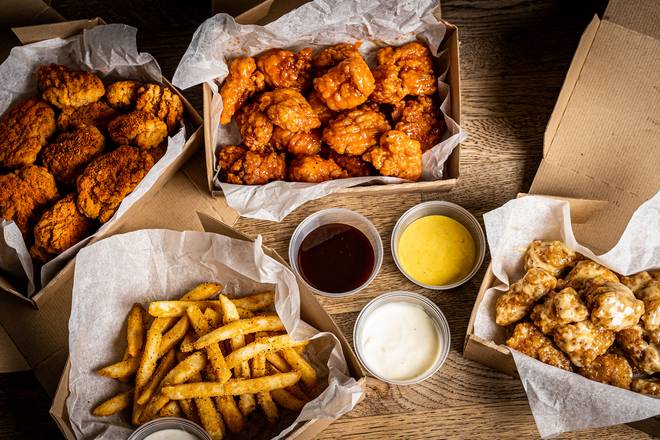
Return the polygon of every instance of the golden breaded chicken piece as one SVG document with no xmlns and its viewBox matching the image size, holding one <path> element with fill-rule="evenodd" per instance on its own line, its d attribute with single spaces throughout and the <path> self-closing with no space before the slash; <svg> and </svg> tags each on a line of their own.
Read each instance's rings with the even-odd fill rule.
<svg viewBox="0 0 660 440">
<path fill-rule="evenodd" d="M 55 131 L 55 114 L 53 110 L 47 103 L 36 97 L 32 97 L 13 106 L 0 120 L 0 167 L 13 168 L 34 163 L 40 150 L 46 145 L 47 139 L 51 137 Z"/>
<path fill-rule="evenodd" d="M 74 185 L 78 176 L 83 170 L 88 163 L 102 152 L 105 146 L 105 138 L 97 128 L 92 126 L 82 126 L 73 131 L 60 134 L 55 141 L 47 146 L 43 151 L 41 157 L 43 164 L 57 180 L 67 185 Z"/>
<path fill-rule="evenodd" d="M 105 88 L 100 78 L 93 73 L 89 72 L 72 70 L 62 65 L 50 64 L 39 68 L 37 73 L 38 85 L 42 93 L 42 98 L 53 105 L 62 109 L 68 107 L 79 107 L 99 100 L 105 93 Z"/>
<path fill-rule="evenodd" d="M 250 151 L 234 146 L 228 146 L 220 150 L 218 160 L 221 171 L 221 179 L 229 183 L 236 184 L 259 185 L 265 184 L 277 180 L 284 180 L 286 169 L 285 157 L 284 153 L 267 152 L 261 153 Z"/>
<path fill-rule="evenodd" d="M 142 86 L 141 82 L 129 80 L 124 80 L 120 81 L 117 81 L 109 85 L 107 88 L 105 97 L 110 106 L 116 109 L 125 111 L 132 107 L 135 103 L 138 89 Z"/>
<path fill-rule="evenodd" d="M 304 182 L 315 183 L 347 177 L 346 172 L 341 168 L 331 159 L 324 159 L 319 156 L 303 156 L 293 160 L 289 163 L 288 174 L 288 180 L 295 182 Z"/>
<path fill-rule="evenodd" d="M 643 301 L 645 312 L 641 319 L 642 319 L 645 330 L 650 331 L 660 330 L 660 281 L 659 281 L 653 279 L 647 283 L 646 286 L 637 293 L 637 298 Z"/>
<path fill-rule="evenodd" d="M 365 161 L 370 162 L 382 175 L 387 176 L 397 177 L 409 180 L 416 181 L 420 179 L 422 174 L 422 153 L 420 143 L 410 138 L 404 133 L 397 130 L 388 130 L 380 137 L 380 145 L 373 147 L 365 153 L 362 157 Z"/>
<path fill-rule="evenodd" d="M 10 221 L 14 221 L 25 237 L 29 233 L 34 221 L 41 210 L 58 197 L 58 192 L 54 178 L 47 169 L 39 166 L 30 165 L 8 174 L 0 175 L 0 218 Z"/>
<path fill-rule="evenodd" d="M 292 132 L 275 125 L 270 142 L 271 146 L 277 150 L 283 150 L 295 156 L 316 155 L 321 151 L 322 144 L 320 131 L 317 128 L 308 132 Z"/>
<path fill-rule="evenodd" d="M 233 59 L 229 64 L 229 72 L 222 85 L 219 92 L 222 99 L 223 107 L 220 121 L 222 125 L 226 125 L 230 123 L 233 116 L 252 95 L 265 89 L 265 76 L 258 70 L 254 59 L 250 57 Z"/>
<path fill-rule="evenodd" d="M 256 62 L 258 68 L 263 74 L 267 85 L 273 88 L 291 88 L 300 91 L 308 89 L 311 83 L 312 53 L 312 48 L 305 48 L 295 54 L 288 50 L 275 48 L 266 51 L 257 57 Z"/>
<path fill-rule="evenodd" d="M 639 393 L 653 396 L 660 397 L 660 379 L 655 378 L 649 379 L 637 378 L 632 380 L 632 390 Z"/>
<path fill-rule="evenodd" d="M 330 157 L 334 162 L 346 171 L 348 177 L 361 177 L 373 175 L 375 174 L 375 170 L 371 164 L 363 160 L 360 156 L 342 155 L 331 150 Z"/>
<path fill-rule="evenodd" d="M 523 322 L 516 325 L 512 336 L 506 341 L 506 345 L 526 355 L 545 363 L 571 372 L 571 366 L 569 360 L 561 351 L 557 349 L 549 338 L 544 335 L 532 324 L 527 322 Z"/>
<path fill-rule="evenodd" d="M 75 194 L 72 193 L 61 199 L 45 212 L 34 228 L 34 243 L 30 250 L 30 254 L 38 261 L 44 263 L 73 246 L 88 235 L 93 225 L 93 221 L 89 219 L 79 212 L 75 202 Z"/>
<path fill-rule="evenodd" d="M 430 149 L 440 142 L 444 128 L 444 123 L 439 108 L 431 97 L 425 96 L 420 96 L 413 99 L 402 101 L 403 104 L 393 112 L 392 116 L 396 123 L 394 128 L 403 132 L 413 139 L 417 140 L 421 144 L 423 152 Z"/>
<path fill-rule="evenodd" d="M 496 302 L 496 324 L 504 326 L 517 322 L 527 315 L 534 305 L 534 303 L 546 295 L 555 288 L 557 280 L 552 274 L 542 269 L 532 268 L 518 281 L 512 284 L 506 292 L 499 296 Z"/>
<path fill-rule="evenodd" d="M 622 356 L 611 353 L 606 353 L 596 358 L 594 361 L 578 370 L 579 374 L 587 378 L 592 380 L 626 389 L 630 389 L 633 371 L 627 360 Z"/>
<path fill-rule="evenodd" d="M 136 98 L 135 110 L 142 111 L 149 113 L 166 123 L 170 135 L 174 134 L 180 129 L 184 111 L 183 104 L 179 96 L 169 87 L 154 83 L 143 84 L 138 90 Z"/>
<path fill-rule="evenodd" d="M 328 70 L 346 59 L 356 57 L 363 57 L 358 50 L 362 43 L 361 41 L 357 41 L 354 43 L 342 43 L 322 49 L 314 56 L 312 62 L 315 70 L 319 73 L 324 73 Z"/>
<path fill-rule="evenodd" d="M 533 323 L 545 334 L 550 334 L 557 326 L 572 323 L 579 322 L 589 318 L 589 311 L 583 303 L 575 290 L 569 287 L 557 292 L 552 292 L 546 295 L 544 303 L 535 305 L 530 316 Z"/>
<path fill-rule="evenodd" d="M 437 80 L 434 74 L 433 63 L 428 47 L 418 42 L 412 42 L 399 47 L 387 47 L 379 49 L 377 55 L 378 65 L 373 72 L 376 86 L 371 99 L 379 103 L 396 104 L 408 95 L 431 95 L 437 91 Z"/>
<path fill-rule="evenodd" d="M 345 59 L 322 75 L 313 80 L 313 84 L 320 97 L 331 110 L 338 111 L 354 108 L 364 103 L 372 93 L 375 87 L 374 77 L 368 66 L 362 57 L 355 56 Z"/>
<path fill-rule="evenodd" d="M 234 162 L 244 156 L 247 150 L 241 146 L 228 145 L 223 147 L 219 148 L 216 154 L 216 161 L 217 167 L 226 177 L 226 173 L 230 168 Z M 221 173 L 221 180 L 227 180 L 223 178 Z"/>
<path fill-rule="evenodd" d="M 260 106 L 258 102 L 253 102 L 242 107 L 236 114 L 236 122 L 240 132 L 243 143 L 252 151 L 261 153 L 265 151 L 271 140 L 274 127 L 272 122 L 266 113 L 260 110 Z"/>
<path fill-rule="evenodd" d="M 629 276 L 624 276 L 620 277 L 620 282 L 633 291 L 636 296 L 637 292 L 644 288 L 647 284 L 653 280 L 653 277 L 646 271 L 645 271 Z"/>
<path fill-rule="evenodd" d="M 605 283 L 606 282 L 619 282 L 619 279 L 615 273 L 603 266 L 591 260 L 583 260 L 578 262 L 569 273 L 564 280 L 561 287 L 571 287 L 579 292 L 587 287 L 592 288 Z"/>
<path fill-rule="evenodd" d="M 93 126 L 101 130 L 106 130 L 109 123 L 120 114 L 120 113 L 102 100 L 79 107 L 68 107 L 63 109 L 58 117 L 57 123 L 59 131 L 68 131 L 73 130 L 84 125 Z"/>
<path fill-rule="evenodd" d="M 579 367 L 583 367 L 591 363 L 599 356 L 605 353 L 614 342 L 615 336 L 614 332 L 597 326 L 590 321 L 586 320 L 577 323 L 560 325 L 554 330 L 554 341 L 561 350 L 568 355 L 573 364 Z"/>
<path fill-rule="evenodd" d="M 168 134 L 167 125 L 161 120 L 149 113 L 142 111 L 134 111 L 128 114 L 120 116 L 111 121 L 108 127 L 108 131 L 113 141 L 119 144 L 131 144 L 144 149 L 154 148 L 160 145 L 166 138 Z"/>
<path fill-rule="evenodd" d="M 124 145 L 93 160 L 85 169 L 78 179 L 77 184 L 78 195 L 76 201 L 79 210 L 87 217 L 93 219 L 97 218 L 102 223 L 108 222 L 124 198 L 133 191 L 154 164 L 154 159 L 150 153 L 134 147 Z"/>
<path fill-rule="evenodd" d="M 638 325 L 619 331 L 616 335 L 617 342 L 624 352 L 633 362 L 638 368 L 648 374 L 652 374 L 660 371 L 660 350 L 657 341 L 652 342 L 648 340 L 648 334 Z"/>
<path fill-rule="evenodd" d="M 310 105 L 312 109 L 319 119 L 322 125 L 326 125 L 330 120 L 336 116 L 336 113 L 329 109 L 316 90 L 312 90 L 308 96 L 307 100 Z"/>
<path fill-rule="evenodd" d="M 556 277 L 560 276 L 565 271 L 576 264 L 577 259 L 577 255 L 562 242 L 557 240 L 551 241 L 534 240 L 527 249 L 524 259 L 524 269 L 528 270 L 533 267 L 546 270 Z"/>
<path fill-rule="evenodd" d="M 617 331 L 634 326 L 639 322 L 640 318 L 644 313 L 644 302 L 636 299 L 632 291 L 622 284 L 617 282 L 610 282 L 601 286 L 588 290 L 585 296 L 585 301 L 588 307 L 591 308 L 591 319 L 594 324 L 613 331 Z"/>
<path fill-rule="evenodd" d="M 371 147 L 378 145 L 380 138 L 386 131 L 390 130 L 390 126 L 385 117 L 381 112 L 363 106 L 359 108 L 343 112 L 338 116 L 329 122 L 323 131 L 323 139 L 328 145 L 333 150 L 339 154 L 362 155 Z"/>
</svg>

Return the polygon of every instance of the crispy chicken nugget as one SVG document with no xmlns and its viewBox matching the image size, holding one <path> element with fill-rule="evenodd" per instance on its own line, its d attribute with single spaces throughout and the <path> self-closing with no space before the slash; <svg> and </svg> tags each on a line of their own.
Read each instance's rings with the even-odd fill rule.
<svg viewBox="0 0 660 440">
<path fill-rule="evenodd" d="M 222 125 L 226 125 L 230 123 L 233 116 L 243 105 L 246 101 L 256 93 L 265 89 L 265 79 L 264 74 L 257 70 L 257 66 L 255 60 L 249 56 L 242 58 L 237 58 L 229 62 L 229 72 L 222 85 L 219 92 L 222 99 L 223 107 L 220 121 Z"/>
<path fill-rule="evenodd" d="M 121 144 L 131 144 L 144 149 L 148 149 L 157 147 L 166 139 L 168 132 L 167 125 L 161 120 L 149 113 L 142 111 L 134 111 L 128 114 L 120 116 L 111 121 L 108 127 L 109 134 L 116 143 Z"/>
<path fill-rule="evenodd" d="M 254 102 L 242 107 L 236 115 L 236 122 L 240 132 L 243 143 L 252 151 L 261 153 L 265 151 L 271 139 L 274 127 L 272 122 L 266 113 L 260 110 L 259 102 Z"/>
<path fill-rule="evenodd" d="M 30 250 L 30 254 L 38 261 L 44 263 L 71 247 L 87 236 L 93 225 L 93 221 L 89 219 L 79 212 L 75 202 L 75 194 L 72 193 L 61 199 L 45 212 L 34 228 L 34 243 Z"/>
<path fill-rule="evenodd" d="M 343 178 L 347 177 L 347 173 L 331 159 L 324 159 L 319 156 L 303 156 L 293 160 L 289 163 L 288 174 L 288 180 L 296 182 L 305 182 L 316 183 L 334 179 Z"/>
<path fill-rule="evenodd" d="M 58 108 L 73 107 L 79 107 L 99 100 L 105 93 L 105 89 L 103 84 L 99 77 L 90 72 L 72 70 L 62 65 L 52 64 L 40 67 L 37 73 L 38 85 L 42 93 L 42 98 Z"/>
<path fill-rule="evenodd" d="M 426 151 L 435 146 L 441 139 L 444 128 L 444 122 L 441 118 L 441 114 L 433 99 L 427 96 L 419 96 L 419 97 L 405 101 L 401 107 L 394 112 L 393 116 L 396 122 L 394 129 L 402 131 L 411 138 L 421 143 L 422 151 Z"/>
<path fill-rule="evenodd" d="M 622 356 L 611 353 L 606 353 L 596 358 L 594 361 L 578 370 L 579 374 L 592 380 L 630 390 L 632 380 L 632 368 L 626 359 Z"/>
<path fill-rule="evenodd" d="M 275 125 L 271 138 L 270 145 L 277 150 L 283 150 L 295 156 L 314 155 L 319 154 L 322 146 L 321 135 L 318 129 L 311 130 L 310 132 L 292 132 Z"/>
<path fill-rule="evenodd" d="M 102 152 L 105 146 L 105 138 L 97 128 L 92 126 L 82 126 L 73 131 L 60 134 L 55 141 L 47 146 L 43 151 L 41 157 L 43 163 L 57 180 L 67 185 L 71 185 L 75 184 L 76 179 L 88 163 Z"/>
<path fill-rule="evenodd" d="M 89 164 L 78 179 L 77 183 L 78 195 L 76 201 L 78 207 L 83 214 L 89 218 L 96 219 L 104 223 L 111 218 L 125 196 L 132 192 L 154 164 L 154 160 L 150 153 L 134 147 L 124 145 L 111 152 L 98 157 Z"/>
<path fill-rule="evenodd" d="M 568 359 L 552 342 L 549 338 L 544 335 L 532 324 L 527 322 L 523 322 L 516 325 L 512 336 L 506 341 L 506 345 L 526 355 L 534 358 L 544 363 L 566 370 L 571 371 L 571 366 Z"/>
<path fill-rule="evenodd" d="M 273 88 L 292 88 L 296 90 L 301 91 L 308 89 L 311 83 L 312 53 L 312 48 L 305 48 L 295 54 L 288 50 L 275 48 L 266 51 L 257 57 L 256 62 L 258 68 L 263 74 L 268 85 Z"/>
<path fill-rule="evenodd" d="M 537 268 L 546 270 L 556 277 L 560 276 L 563 272 L 574 265 L 577 260 L 577 255 L 562 242 L 557 240 L 551 241 L 534 240 L 527 249 L 524 260 L 525 262 L 524 269 L 528 270 L 532 268 Z"/>
<path fill-rule="evenodd" d="M 64 108 L 58 117 L 57 123 L 59 131 L 69 131 L 84 125 L 94 126 L 101 130 L 106 130 L 109 122 L 119 115 L 119 112 L 103 101 L 97 101 L 92 103 L 84 105 L 80 107 L 70 107 Z"/>
<path fill-rule="evenodd" d="M 420 180 L 422 173 L 422 153 L 420 143 L 410 138 L 404 133 L 397 130 L 388 130 L 380 137 L 380 145 L 372 148 L 362 156 L 365 161 L 369 162 L 383 175 L 397 177 L 414 181 Z"/>
<path fill-rule="evenodd" d="M 390 130 L 390 126 L 382 113 L 364 106 L 359 108 L 343 112 L 338 116 L 329 122 L 323 131 L 323 139 L 331 149 L 340 154 L 362 155 L 371 147 L 378 145 L 380 137 L 387 131 Z"/>
<path fill-rule="evenodd" d="M 362 43 L 361 41 L 357 41 L 354 43 L 342 43 L 322 49 L 313 57 L 312 62 L 314 69 L 319 73 L 324 73 L 344 60 L 353 57 L 363 57 L 358 50 Z"/>
<path fill-rule="evenodd" d="M 554 332 L 554 340 L 556 344 L 562 351 L 568 355 L 574 365 L 579 367 L 583 367 L 591 363 L 599 356 L 605 353 L 614 342 L 615 338 L 615 332 L 597 326 L 588 320 L 576 323 L 561 325 L 556 328 Z"/>
<path fill-rule="evenodd" d="M 376 174 L 375 170 L 371 164 L 365 161 L 359 156 L 345 155 L 339 154 L 334 151 L 330 151 L 330 157 L 334 162 L 347 172 L 348 177 L 362 177 Z"/>
<path fill-rule="evenodd" d="M 179 96 L 169 87 L 154 83 L 149 83 L 141 86 L 138 90 L 135 107 L 136 110 L 143 111 L 151 114 L 167 124 L 169 134 L 172 135 L 176 133 L 180 127 L 184 111 L 182 102 Z"/>
<path fill-rule="evenodd" d="M 308 131 L 320 127 L 320 121 L 305 98 L 296 90 L 288 88 L 280 88 L 272 91 L 264 93 L 257 98 L 261 110 L 266 112 L 273 124 L 293 132 Z"/>
<path fill-rule="evenodd" d="M 13 168 L 34 163 L 40 150 L 55 131 L 55 114 L 53 110 L 47 103 L 36 97 L 32 97 L 12 107 L 0 120 L 0 167 Z"/>
<path fill-rule="evenodd" d="M 523 319 L 530 311 L 536 302 L 552 291 L 555 287 L 557 282 L 556 278 L 549 272 L 542 269 L 534 268 L 530 268 L 521 279 L 510 285 L 509 289 L 498 297 L 496 303 L 496 323 L 502 326 L 509 325 Z"/>
<path fill-rule="evenodd" d="M 639 393 L 660 397 L 660 379 L 654 378 L 648 379 L 638 378 L 632 380 L 632 390 Z"/>
<path fill-rule="evenodd" d="M 315 89 L 326 104 L 331 110 L 338 111 L 354 108 L 364 103 L 372 93 L 375 87 L 375 81 L 372 73 L 363 58 L 354 56 L 345 59 L 321 76 L 314 79 L 313 84 Z"/>
<path fill-rule="evenodd" d="M 7 220 L 14 221 L 24 235 L 28 234 L 36 217 L 42 209 L 58 197 L 58 193 L 55 180 L 46 168 L 30 165 L 8 174 L 0 175 L 0 218 Z"/>
<path fill-rule="evenodd" d="M 267 152 L 263 153 L 258 153 L 251 151 L 245 151 L 245 154 L 239 156 L 239 147 L 234 147 L 227 150 L 226 146 L 220 153 L 219 164 L 226 167 L 225 171 L 221 170 L 221 174 L 228 183 L 238 184 L 257 185 L 265 184 L 271 181 L 278 180 L 283 180 L 285 176 L 286 166 L 285 157 L 284 153 Z M 225 150 L 225 154 L 221 153 Z M 231 166 L 227 166 L 230 162 Z"/>
<path fill-rule="evenodd" d="M 117 81 L 109 85 L 107 88 L 105 96 L 109 104 L 114 108 L 120 110 L 126 110 L 130 108 L 134 105 L 137 95 L 137 91 L 142 85 L 139 81 L 126 80 L 121 81 Z"/>
<path fill-rule="evenodd" d="M 308 96 L 307 100 L 310 105 L 312 109 L 319 119 L 322 125 L 326 125 L 330 120 L 336 116 L 336 113 L 329 109 L 325 103 L 316 90 L 312 90 Z"/>
</svg>

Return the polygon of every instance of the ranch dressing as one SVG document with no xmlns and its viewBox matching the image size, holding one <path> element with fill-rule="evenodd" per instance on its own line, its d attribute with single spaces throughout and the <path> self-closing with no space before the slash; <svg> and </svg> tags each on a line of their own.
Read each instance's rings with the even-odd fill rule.
<svg viewBox="0 0 660 440">
<path fill-rule="evenodd" d="M 440 355 L 441 336 L 435 323 L 422 307 L 405 301 L 399 301 L 381 305 L 368 314 L 360 330 L 360 350 L 363 354 L 362 359 L 368 369 L 383 379 L 401 381 L 412 380 L 422 375 L 434 366 Z"/>
<path fill-rule="evenodd" d="M 200 440 L 197 436 L 188 432 L 178 429 L 167 429 L 158 431 L 148 435 L 144 440 Z"/>
</svg>

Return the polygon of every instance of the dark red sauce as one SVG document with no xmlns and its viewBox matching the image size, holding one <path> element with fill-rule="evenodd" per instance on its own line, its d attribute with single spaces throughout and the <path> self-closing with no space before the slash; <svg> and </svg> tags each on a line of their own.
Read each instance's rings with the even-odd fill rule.
<svg viewBox="0 0 660 440">
<path fill-rule="evenodd" d="M 371 275 L 375 262 L 374 250 L 368 238 L 358 229 L 349 225 L 337 223 L 331 223 L 318 227 L 306 236 L 300 246 L 297 257 L 297 263 L 303 278 L 312 286 L 321 291 L 331 293 L 342 293 L 350 291 L 364 284 Z"/>
</svg>

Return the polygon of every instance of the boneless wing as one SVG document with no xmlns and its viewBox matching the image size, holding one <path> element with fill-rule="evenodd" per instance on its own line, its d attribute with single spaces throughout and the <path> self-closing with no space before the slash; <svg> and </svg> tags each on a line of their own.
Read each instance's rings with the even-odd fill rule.
<svg viewBox="0 0 660 440">
<path fill-rule="evenodd" d="M 422 174 L 422 153 L 420 143 L 410 138 L 404 133 L 397 130 L 389 130 L 382 135 L 378 146 L 373 147 L 365 153 L 362 157 L 365 161 L 370 162 L 382 175 L 387 176 L 397 177 L 409 180 L 416 181 L 420 179 Z"/>
<path fill-rule="evenodd" d="M 373 175 L 375 174 L 375 170 L 371 164 L 365 161 L 359 156 L 355 156 L 343 154 L 339 154 L 331 150 L 330 158 L 346 172 L 348 177 L 361 177 Z"/>
<path fill-rule="evenodd" d="M 242 58 L 237 58 L 229 62 L 229 72 L 222 85 L 219 92 L 222 99 L 223 107 L 220 121 L 222 125 L 226 125 L 230 123 L 234 115 L 251 96 L 265 88 L 265 79 L 263 73 L 257 70 L 257 66 L 255 60 L 249 56 Z"/>
<path fill-rule="evenodd" d="M 439 109 L 432 98 L 427 96 L 421 96 L 405 101 L 393 114 L 393 118 L 396 122 L 394 129 L 402 131 L 411 138 L 420 142 L 423 151 L 427 151 L 438 143 L 442 136 L 444 126 Z"/>
<path fill-rule="evenodd" d="M 562 242 L 557 240 L 551 241 L 534 240 L 527 249 L 524 260 L 524 269 L 537 268 L 546 270 L 556 277 L 560 276 L 563 272 L 574 265 L 577 260 L 577 255 Z"/>
<path fill-rule="evenodd" d="M 614 342 L 615 336 L 614 332 L 597 326 L 588 320 L 576 323 L 561 325 L 556 328 L 554 332 L 554 340 L 556 344 L 562 351 L 568 355 L 574 365 L 579 367 L 583 367 L 591 363 L 599 356 L 605 353 Z"/>
<path fill-rule="evenodd" d="M 44 101 L 36 97 L 32 97 L 12 107 L 0 120 L 0 167 L 13 168 L 33 164 L 36 160 L 39 152 L 55 131 L 55 114 L 52 108 Z"/>
<path fill-rule="evenodd" d="M 283 153 L 268 152 L 258 153 L 251 151 L 247 151 L 239 147 L 231 146 L 222 148 L 219 154 L 219 163 L 221 170 L 221 176 L 226 182 L 236 184 L 258 185 L 265 184 L 271 181 L 284 179 L 286 170 L 286 163 Z"/>
<path fill-rule="evenodd" d="M 596 358 L 594 361 L 578 370 L 579 374 L 592 380 L 611 385 L 626 389 L 630 389 L 633 371 L 627 360 L 621 355 L 610 353 L 606 353 Z"/>
<path fill-rule="evenodd" d="M 546 295 L 555 288 L 557 281 L 555 277 L 550 273 L 542 269 L 532 268 L 526 272 L 523 278 L 511 285 L 508 290 L 498 297 L 496 303 L 496 321 L 498 325 L 505 326 L 517 322 L 527 315 L 537 301 Z"/>
<path fill-rule="evenodd" d="M 117 81 L 109 85 L 107 88 L 105 97 L 110 106 L 119 110 L 126 110 L 133 106 L 135 102 L 138 90 L 142 85 L 140 82 L 131 80 L 124 80 L 120 81 Z"/>
<path fill-rule="evenodd" d="M 359 51 L 359 48 L 363 42 L 357 41 L 354 43 L 342 43 L 327 47 L 319 51 L 313 58 L 312 63 L 316 71 L 321 74 L 326 72 L 330 69 L 346 59 L 356 57 L 362 57 Z"/>
<path fill-rule="evenodd" d="M 157 117 L 149 113 L 142 111 L 134 111 L 128 114 L 120 116 L 111 121 L 108 127 L 108 131 L 114 142 L 121 145 L 126 144 L 130 144 L 144 149 L 148 149 L 157 147 L 166 139 L 168 132 L 167 125 Z"/>
<path fill-rule="evenodd" d="M 557 292 L 552 292 L 545 296 L 545 302 L 535 305 L 530 316 L 532 322 L 545 334 L 549 334 L 557 327 L 561 325 L 583 321 L 589 317 L 589 311 L 575 290 L 569 287 Z"/>
<path fill-rule="evenodd" d="M 288 50 L 275 48 L 268 50 L 257 57 L 256 62 L 258 69 L 264 76 L 266 83 L 273 88 L 291 88 L 300 91 L 308 89 L 311 83 L 312 55 L 312 48 L 304 48 L 296 54 Z"/>
<path fill-rule="evenodd" d="M 67 185 L 74 185 L 77 178 L 84 168 L 90 161 L 101 153 L 105 145 L 105 138 L 97 128 L 92 126 L 83 126 L 73 131 L 60 134 L 54 142 L 50 144 L 43 150 L 41 158 L 43 163 L 57 180 Z"/>
<path fill-rule="evenodd" d="M 562 287 L 571 287 L 579 292 L 588 287 L 592 288 L 597 286 L 606 282 L 618 282 L 619 280 L 616 274 L 602 265 L 590 260 L 583 260 L 578 262 L 571 270 L 564 280 Z"/>
<path fill-rule="evenodd" d="M 660 372 L 660 348 L 657 341 L 653 341 L 649 340 L 649 333 L 645 332 L 643 328 L 638 325 L 619 331 L 616 335 L 616 341 L 625 353 L 639 369 L 648 374 Z"/>
<path fill-rule="evenodd" d="M 531 323 L 525 322 L 516 325 L 512 336 L 506 341 L 506 345 L 520 352 L 547 364 L 566 370 L 571 371 L 570 363 L 567 357 L 561 351 L 557 349 L 549 338 L 544 335 Z"/>
<path fill-rule="evenodd" d="M 313 84 L 315 89 L 326 104 L 331 110 L 338 111 L 354 108 L 364 103 L 372 93 L 375 87 L 374 77 L 368 66 L 362 57 L 360 56 L 345 59 L 321 76 L 314 79 Z"/>
<path fill-rule="evenodd" d="M 50 64 L 39 68 L 37 73 L 38 85 L 42 93 L 42 98 L 53 105 L 59 108 L 74 107 L 79 107 L 99 100 L 105 93 L 105 89 L 103 84 L 99 77 L 90 72 L 72 70 L 62 65 Z"/>
<path fill-rule="evenodd" d="M 270 144 L 274 149 L 287 152 L 295 156 L 315 155 L 320 153 L 322 144 L 321 135 L 318 129 L 312 130 L 308 132 L 292 132 L 275 125 L 271 139 Z"/>
<path fill-rule="evenodd" d="M 113 119 L 119 115 L 119 112 L 103 101 L 98 101 L 78 107 L 68 107 L 63 109 L 58 117 L 57 123 L 59 131 L 69 131 L 85 125 L 94 126 L 101 130 L 106 130 L 108 125 Z"/>
<path fill-rule="evenodd" d="M 331 159 L 324 159 L 319 156 L 304 156 L 295 159 L 290 162 L 288 170 L 288 180 L 296 182 L 303 182 L 316 183 L 334 179 L 347 177 L 346 172 Z"/>
<path fill-rule="evenodd" d="M 149 83 L 141 86 L 136 93 L 136 98 L 135 109 L 149 113 L 164 122 L 167 126 L 169 135 L 173 135 L 179 130 L 183 116 L 183 104 L 179 96 L 169 87 L 154 83 Z"/>
<path fill-rule="evenodd" d="M 362 155 L 370 148 L 378 144 L 381 137 L 386 131 L 390 130 L 390 126 L 383 114 L 378 111 L 365 107 L 355 109 L 343 112 L 329 122 L 323 131 L 323 139 L 328 145 L 333 150 L 339 154 Z"/>
<path fill-rule="evenodd" d="M 643 301 L 636 299 L 632 291 L 622 284 L 617 282 L 609 282 L 598 287 L 588 290 L 585 296 L 585 300 L 587 304 L 591 309 L 591 320 L 597 325 L 610 330 L 617 331 L 634 326 L 638 323 L 645 310 Z"/>
</svg>

